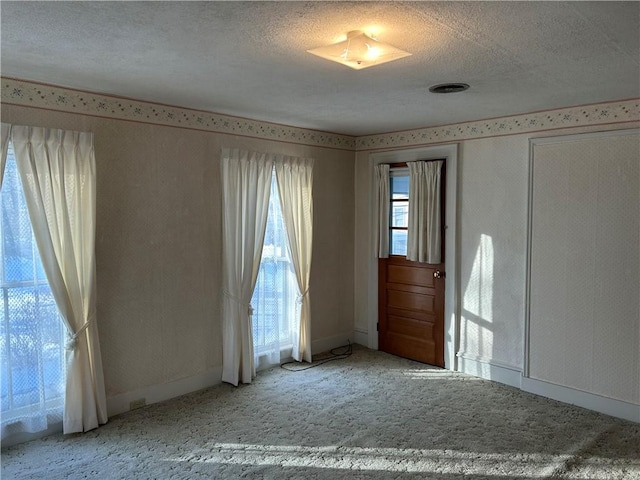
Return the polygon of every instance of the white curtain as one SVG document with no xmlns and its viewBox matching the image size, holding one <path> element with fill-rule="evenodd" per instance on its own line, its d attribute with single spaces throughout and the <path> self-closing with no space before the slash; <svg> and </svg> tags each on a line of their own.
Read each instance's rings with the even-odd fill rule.
<svg viewBox="0 0 640 480">
<path fill-rule="evenodd" d="M 311 362 L 312 358 L 310 333 L 311 317 L 309 286 L 312 250 L 313 204 L 312 200 L 313 166 L 313 160 L 283 156 L 278 156 L 275 163 L 276 174 L 283 216 L 287 232 L 290 253 L 295 272 L 300 294 L 299 301 L 301 305 L 300 312 L 298 342 L 294 342 L 292 356 L 295 360 Z"/>
<path fill-rule="evenodd" d="M 407 259 L 424 263 L 435 264 L 441 263 L 441 215 L 440 188 L 441 168 L 444 161 L 437 161 L 431 162 L 419 161 L 417 162 L 408 162 L 409 172 L 409 200 L 407 252 Z"/>
<path fill-rule="evenodd" d="M 377 217 L 376 240 L 377 238 L 376 247 L 378 258 L 388 258 L 389 254 L 389 237 L 390 233 L 389 228 L 390 206 L 390 179 L 389 172 L 390 168 L 388 164 L 380 164 L 375 166 L 376 193 Z"/>
<path fill-rule="evenodd" d="M 9 139 L 11 128 L 10 124 L 1 123 L 1 142 L 0 149 L 1 147 L 0 156 L 0 188 L 2 185 L 2 183 L 4 172 L 7 155 L 8 149 Z"/>
<path fill-rule="evenodd" d="M 250 304 L 258 273 L 261 257 L 267 219 L 273 162 L 266 154 L 223 148 L 221 157 L 223 225 L 223 371 L 222 380 L 237 386 L 239 382 L 250 383 L 255 376 L 252 330 L 252 309 Z"/>
<path fill-rule="evenodd" d="M 95 162 L 92 134 L 33 127 L 13 126 L 11 134 L 18 169 L 25 193 L 29 215 L 45 272 L 55 299 L 69 333 L 67 348 L 67 377 L 63 423 L 63 433 L 87 431 L 107 422 L 106 399 L 96 317 L 95 238 Z"/>
</svg>

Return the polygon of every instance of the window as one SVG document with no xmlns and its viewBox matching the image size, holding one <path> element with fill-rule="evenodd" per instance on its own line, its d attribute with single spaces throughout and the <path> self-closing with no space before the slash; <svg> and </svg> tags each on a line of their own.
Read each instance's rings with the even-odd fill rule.
<svg viewBox="0 0 640 480">
<path fill-rule="evenodd" d="M 287 236 L 282 214 L 275 170 L 272 177 L 270 200 L 262 257 L 257 280 L 251 303 L 253 308 L 253 331 L 254 353 L 257 357 L 271 356 L 269 363 L 279 363 L 281 359 L 291 356 L 291 348 L 296 334 L 295 321 L 297 317 L 297 303 L 298 287 L 289 252 Z"/>
<path fill-rule="evenodd" d="M 409 199 L 409 177 L 407 168 L 393 169 L 390 172 L 390 192 L 391 196 L 390 217 L 390 243 L 390 254 L 406 256 L 407 252 L 408 211 Z"/>
<path fill-rule="evenodd" d="M 2 434 L 20 431 L 34 432 L 46 428 L 47 416 L 52 421 L 61 421 L 65 387 L 65 328 L 48 284 L 36 245 L 13 152 L 10 144 L 0 195 L 0 294 L 0 355 Z"/>
</svg>

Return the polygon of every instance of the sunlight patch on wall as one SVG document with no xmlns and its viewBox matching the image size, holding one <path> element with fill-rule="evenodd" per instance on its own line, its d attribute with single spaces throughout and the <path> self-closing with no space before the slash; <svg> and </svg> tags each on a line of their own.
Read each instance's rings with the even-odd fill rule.
<svg viewBox="0 0 640 480">
<path fill-rule="evenodd" d="M 494 278 L 494 250 L 492 236 L 481 234 L 467 285 L 464 291 L 463 299 L 461 325 L 461 355 L 468 353 L 479 357 L 488 359 L 492 358 L 493 342 L 493 300 Z"/>
</svg>

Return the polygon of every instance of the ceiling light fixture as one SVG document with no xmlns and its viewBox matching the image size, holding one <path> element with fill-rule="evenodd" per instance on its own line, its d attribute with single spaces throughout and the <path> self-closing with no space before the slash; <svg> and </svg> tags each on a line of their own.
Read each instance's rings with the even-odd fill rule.
<svg viewBox="0 0 640 480">
<path fill-rule="evenodd" d="M 310 53 L 331 61 L 340 63 L 354 69 L 358 70 L 395 60 L 411 55 L 412 54 L 381 42 L 369 36 L 362 31 L 358 30 L 348 32 L 347 39 L 338 43 L 323 47 L 307 50 Z"/>
</svg>

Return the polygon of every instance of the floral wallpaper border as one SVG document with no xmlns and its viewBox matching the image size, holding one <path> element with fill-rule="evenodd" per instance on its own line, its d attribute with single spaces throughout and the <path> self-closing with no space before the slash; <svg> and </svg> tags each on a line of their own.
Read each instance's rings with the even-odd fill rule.
<svg viewBox="0 0 640 480">
<path fill-rule="evenodd" d="M 634 122 L 640 121 L 640 99 L 635 99 L 565 108 L 456 124 L 356 137 L 295 127 L 201 111 L 103 95 L 9 78 L 2 78 L 1 99 L 2 103 L 110 118 L 186 128 L 271 140 L 354 151 L 384 149 L 436 143 L 445 143 L 489 137 L 528 133 L 566 128 Z"/>
<path fill-rule="evenodd" d="M 536 132 L 566 128 L 634 122 L 640 121 L 640 98 L 621 101 L 595 104 L 550 110 L 510 116 L 421 129 L 356 137 L 356 151 L 382 149 L 436 143 L 446 143 L 457 141 Z"/>
<path fill-rule="evenodd" d="M 354 151 L 355 147 L 355 137 L 324 132 L 202 111 L 170 106 L 70 89 L 61 87 L 8 78 L 2 78 L 1 102 L 8 104 L 26 106 L 87 115 L 194 129 L 226 134 L 247 136 L 261 139 L 281 141 L 312 146 L 319 146 Z"/>
</svg>

